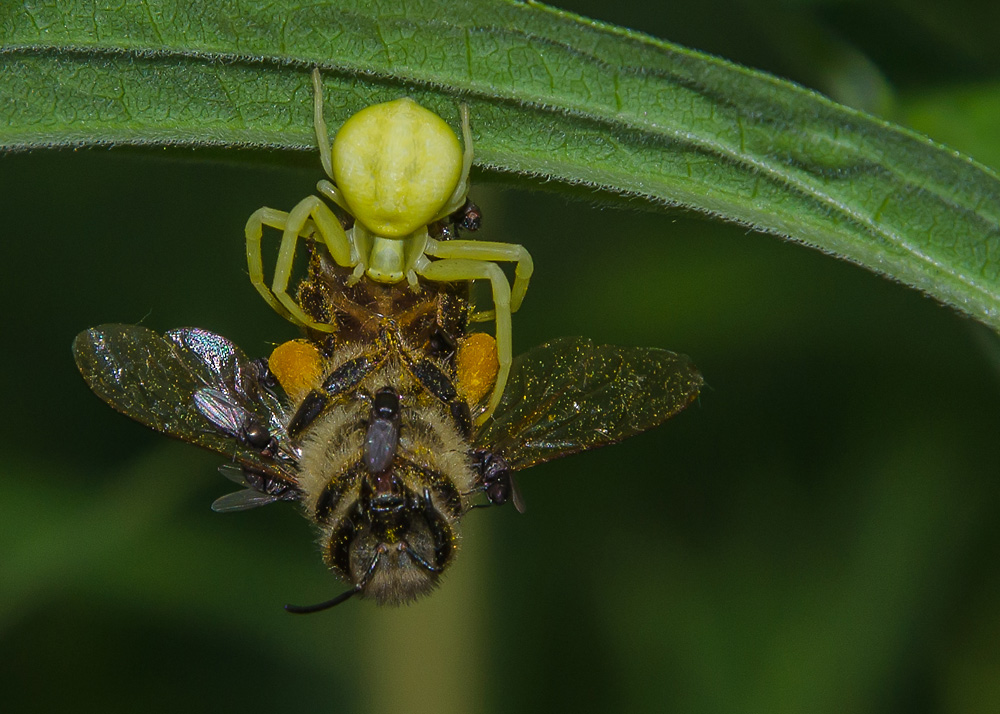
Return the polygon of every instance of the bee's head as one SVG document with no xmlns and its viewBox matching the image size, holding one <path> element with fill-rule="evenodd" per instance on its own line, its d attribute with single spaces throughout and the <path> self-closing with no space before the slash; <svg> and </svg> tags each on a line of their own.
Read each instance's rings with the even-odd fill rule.
<svg viewBox="0 0 1000 714">
<path fill-rule="evenodd" d="M 363 484 L 351 516 L 325 535 L 324 550 L 327 562 L 336 572 L 355 583 L 354 587 L 330 601 L 307 607 L 286 606 L 287 611 L 299 614 L 316 612 L 337 605 L 356 595 L 375 600 L 379 605 L 398 605 L 410 602 L 433 589 L 437 584 L 441 574 L 453 558 L 458 539 L 457 520 L 439 509 L 428 489 L 418 496 L 397 480 L 392 489 L 376 489 L 374 484 Z"/>
</svg>

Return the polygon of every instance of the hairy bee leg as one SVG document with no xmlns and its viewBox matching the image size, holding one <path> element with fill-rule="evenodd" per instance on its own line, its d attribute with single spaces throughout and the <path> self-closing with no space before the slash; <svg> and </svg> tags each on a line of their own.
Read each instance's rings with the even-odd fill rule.
<svg viewBox="0 0 1000 714">
<path fill-rule="evenodd" d="M 320 415 L 334 398 L 358 385 L 362 379 L 379 367 L 385 360 L 387 353 L 384 349 L 373 356 L 364 355 L 347 361 L 327 376 L 320 389 L 313 389 L 305 396 L 286 428 L 290 437 L 296 437 Z"/>
<path fill-rule="evenodd" d="M 454 530 L 434 507 L 430 490 L 425 487 L 421 500 L 421 504 L 434 541 L 435 555 L 438 565 L 434 568 L 429 568 L 421 557 L 420 562 L 431 572 L 439 574 L 443 571 L 445 565 L 449 560 L 455 547 Z M 417 555 L 411 551 L 411 557 Z"/>
<path fill-rule="evenodd" d="M 439 241 L 428 239 L 424 252 L 434 257 L 445 259 L 459 259 L 494 262 L 498 261 L 515 262 L 515 277 L 510 296 L 510 312 L 515 312 L 520 308 L 533 272 L 533 261 L 529 253 L 522 245 L 496 242 L 465 240 Z M 472 320 L 479 321 L 492 319 L 493 315 L 487 312 L 473 316 Z"/>
<path fill-rule="evenodd" d="M 402 352 L 404 363 L 412 376 L 426 389 L 447 407 L 451 415 L 462 434 L 467 437 L 471 436 L 472 426 L 470 407 L 458 394 L 453 382 L 434 364 L 427 360 L 414 361 L 408 354 Z"/>
<path fill-rule="evenodd" d="M 495 309 L 495 325 L 498 366 L 493 392 L 485 409 L 476 419 L 477 424 L 484 422 L 492 413 L 500 402 L 512 362 L 512 339 L 510 297 L 510 287 L 502 270 L 495 263 L 476 260 L 443 259 L 435 261 L 426 261 L 417 267 L 417 272 L 423 277 L 429 280 L 443 282 L 466 281 L 485 279 L 490 281 Z"/>
<path fill-rule="evenodd" d="M 318 417 L 331 401 L 338 396 L 356 387 L 361 381 L 384 363 L 390 353 L 399 347 L 390 334 L 381 335 L 373 352 L 348 360 L 331 372 L 325 379 L 319 389 L 313 389 L 306 395 L 289 421 L 286 430 L 290 436 L 295 437 Z"/>
<path fill-rule="evenodd" d="M 416 564 L 432 574 L 438 575 L 444 572 L 442 568 L 431 564 L 427 561 L 418 553 L 405 541 L 400 541 L 397 546 L 398 552 L 405 552 Z"/>
</svg>

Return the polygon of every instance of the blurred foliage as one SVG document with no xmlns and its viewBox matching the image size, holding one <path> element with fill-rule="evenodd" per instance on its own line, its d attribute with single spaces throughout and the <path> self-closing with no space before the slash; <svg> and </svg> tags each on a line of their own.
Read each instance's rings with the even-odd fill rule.
<svg viewBox="0 0 1000 714">
<path fill-rule="evenodd" d="M 482 173 L 475 180 L 487 221 L 482 237 L 524 242 L 534 254 L 538 272 L 514 327 L 518 349 L 567 333 L 607 342 L 660 346 L 692 354 L 709 382 L 700 402 L 659 430 L 621 445 L 532 469 L 521 480 L 530 509 L 524 517 L 503 508 L 469 514 L 463 552 L 437 594 L 400 611 L 355 601 L 320 616 L 289 617 L 280 604 L 323 600 L 340 590 L 320 562 L 305 521 L 283 504 L 244 514 L 216 515 L 207 506 L 230 486 L 213 471 L 219 459 L 145 431 L 93 398 L 75 371 L 68 346 L 78 330 L 108 321 L 141 322 L 157 330 L 192 324 L 226 335 L 254 356 L 295 333 L 257 297 L 245 276 L 242 225 L 261 204 L 285 208 L 312 191 L 318 170 L 311 157 L 281 167 L 263 157 L 254 170 L 205 152 L 95 151 L 0 156 L 0 192 L 5 219 L 3 411 L 0 424 L 7 441 L 0 515 L 0 679 L 8 711 L 390 711 L 977 712 L 1000 711 L 1000 488 L 996 479 L 1000 345 L 992 333 L 923 297 L 843 262 L 690 214 L 648 215 L 507 190 Z M 733 2 L 581 3 L 569 8 L 767 69 L 868 105 L 998 167 L 1000 143 L 992 88 L 1000 81 L 993 4 L 960 2 L 940 17 L 935 3 Z"/>
</svg>

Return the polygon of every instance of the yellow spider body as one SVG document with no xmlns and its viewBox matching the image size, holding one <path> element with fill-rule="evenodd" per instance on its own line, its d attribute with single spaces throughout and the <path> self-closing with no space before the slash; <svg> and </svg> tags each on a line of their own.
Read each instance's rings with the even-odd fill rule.
<svg viewBox="0 0 1000 714">
<path fill-rule="evenodd" d="M 363 109 L 348 119 L 338 132 L 333 143 L 332 164 L 334 181 L 339 188 L 349 211 L 374 235 L 389 238 L 403 238 L 437 219 L 454 193 L 462 176 L 462 149 L 453 131 L 440 117 L 407 97 Z"/>
</svg>

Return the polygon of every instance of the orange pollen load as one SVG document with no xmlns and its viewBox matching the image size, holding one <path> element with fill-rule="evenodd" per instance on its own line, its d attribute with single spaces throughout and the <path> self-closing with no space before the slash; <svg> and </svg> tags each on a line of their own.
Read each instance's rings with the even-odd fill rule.
<svg viewBox="0 0 1000 714">
<path fill-rule="evenodd" d="M 498 364 L 496 342 L 493 337 L 485 333 L 473 333 L 460 341 L 456 359 L 456 388 L 460 396 L 471 406 L 477 405 L 492 388 L 498 372 Z"/>
<path fill-rule="evenodd" d="M 300 401 L 318 384 L 322 375 L 323 359 L 315 344 L 303 339 L 297 339 L 283 343 L 274 349 L 268 361 L 268 366 L 288 396 L 294 401 Z"/>
</svg>

